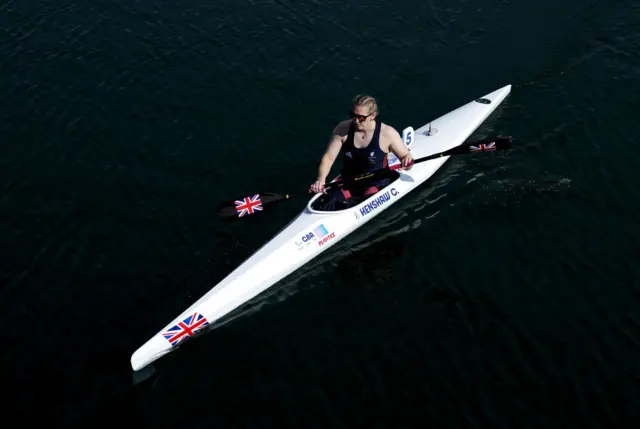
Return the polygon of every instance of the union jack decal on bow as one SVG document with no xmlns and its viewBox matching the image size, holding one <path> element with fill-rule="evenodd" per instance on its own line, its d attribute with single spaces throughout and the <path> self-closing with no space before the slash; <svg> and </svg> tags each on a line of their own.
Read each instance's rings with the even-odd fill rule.
<svg viewBox="0 0 640 429">
<path fill-rule="evenodd" d="M 263 211 L 262 203 L 259 194 L 255 194 L 255 195 L 251 197 L 247 197 L 243 199 L 235 201 L 236 209 L 238 213 L 238 217 L 242 217 L 246 215 L 252 214 L 257 211 Z"/>
<path fill-rule="evenodd" d="M 164 338 L 170 342 L 172 346 L 176 346 L 179 343 L 191 337 L 196 333 L 208 325 L 208 322 L 204 316 L 196 312 L 193 313 L 163 333 Z"/>
<path fill-rule="evenodd" d="M 476 152 L 495 151 L 496 149 L 496 145 L 495 141 L 490 143 L 486 144 L 475 145 L 477 146 L 471 145 L 470 147 L 470 151 L 472 152 Z"/>
</svg>

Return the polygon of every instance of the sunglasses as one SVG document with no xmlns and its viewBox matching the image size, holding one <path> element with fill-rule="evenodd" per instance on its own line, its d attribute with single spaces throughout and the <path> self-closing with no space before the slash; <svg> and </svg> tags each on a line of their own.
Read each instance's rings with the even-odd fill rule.
<svg viewBox="0 0 640 429">
<path fill-rule="evenodd" d="M 367 115 L 359 115 L 355 113 L 352 111 L 350 111 L 349 115 L 351 119 L 355 119 L 359 122 L 363 122 L 364 121 L 370 116 L 376 112 L 373 112 Z"/>
</svg>

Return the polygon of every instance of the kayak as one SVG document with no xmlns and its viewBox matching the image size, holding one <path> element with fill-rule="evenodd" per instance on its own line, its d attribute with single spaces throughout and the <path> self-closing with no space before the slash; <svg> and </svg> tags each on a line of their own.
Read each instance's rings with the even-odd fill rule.
<svg viewBox="0 0 640 429">
<path fill-rule="evenodd" d="M 321 211 L 323 193 L 311 197 L 306 206 L 299 214 L 225 278 L 135 351 L 131 357 L 131 365 L 134 371 L 138 371 L 184 344 L 189 339 L 202 333 L 226 316 L 335 245 L 351 233 L 379 215 L 426 181 L 445 163 L 450 156 L 443 156 L 414 166 L 407 170 L 395 170 L 390 183 L 378 192 L 353 207 L 337 211 Z M 402 134 L 404 141 L 415 159 L 451 149 L 464 143 L 510 93 L 512 85 L 508 85 L 469 102 L 415 130 L 411 127 L 405 128 Z M 397 162 L 390 153 L 389 158 L 390 165 Z"/>
</svg>

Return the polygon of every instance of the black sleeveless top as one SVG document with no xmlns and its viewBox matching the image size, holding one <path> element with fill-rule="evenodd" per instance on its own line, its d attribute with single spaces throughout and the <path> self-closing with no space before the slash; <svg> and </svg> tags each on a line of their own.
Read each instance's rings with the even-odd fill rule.
<svg viewBox="0 0 640 429">
<path fill-rule="evenodd" d="M 343 167 L 341 175 L 345 178 L 349 178 L 387 167 L 388 164 L 387 155 L 380 147 L 379 141 L 381 126 L 381 122 L 376 122 L 376 127 L 371 142 L 365 148 L 356 148 L 354 144 L 355 126 L 352 122 L 350 127 L 347 139 L 343 145 Z"/>
</svg>

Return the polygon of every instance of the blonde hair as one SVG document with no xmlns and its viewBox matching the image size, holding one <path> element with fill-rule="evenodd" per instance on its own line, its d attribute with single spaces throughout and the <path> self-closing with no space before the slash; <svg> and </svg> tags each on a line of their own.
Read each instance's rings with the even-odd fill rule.
<svg viewBox="0 0 640 429">
<path fill-rule="evenodd" d="M 376 112 L 374 113 L 378 113 L 378 108 L 377 103 L 374 97 L 367 95 L 358 95 L 353 98 L 352 105 L 362 105 L 367 107 L 370 114 Z"/>
</svg>

